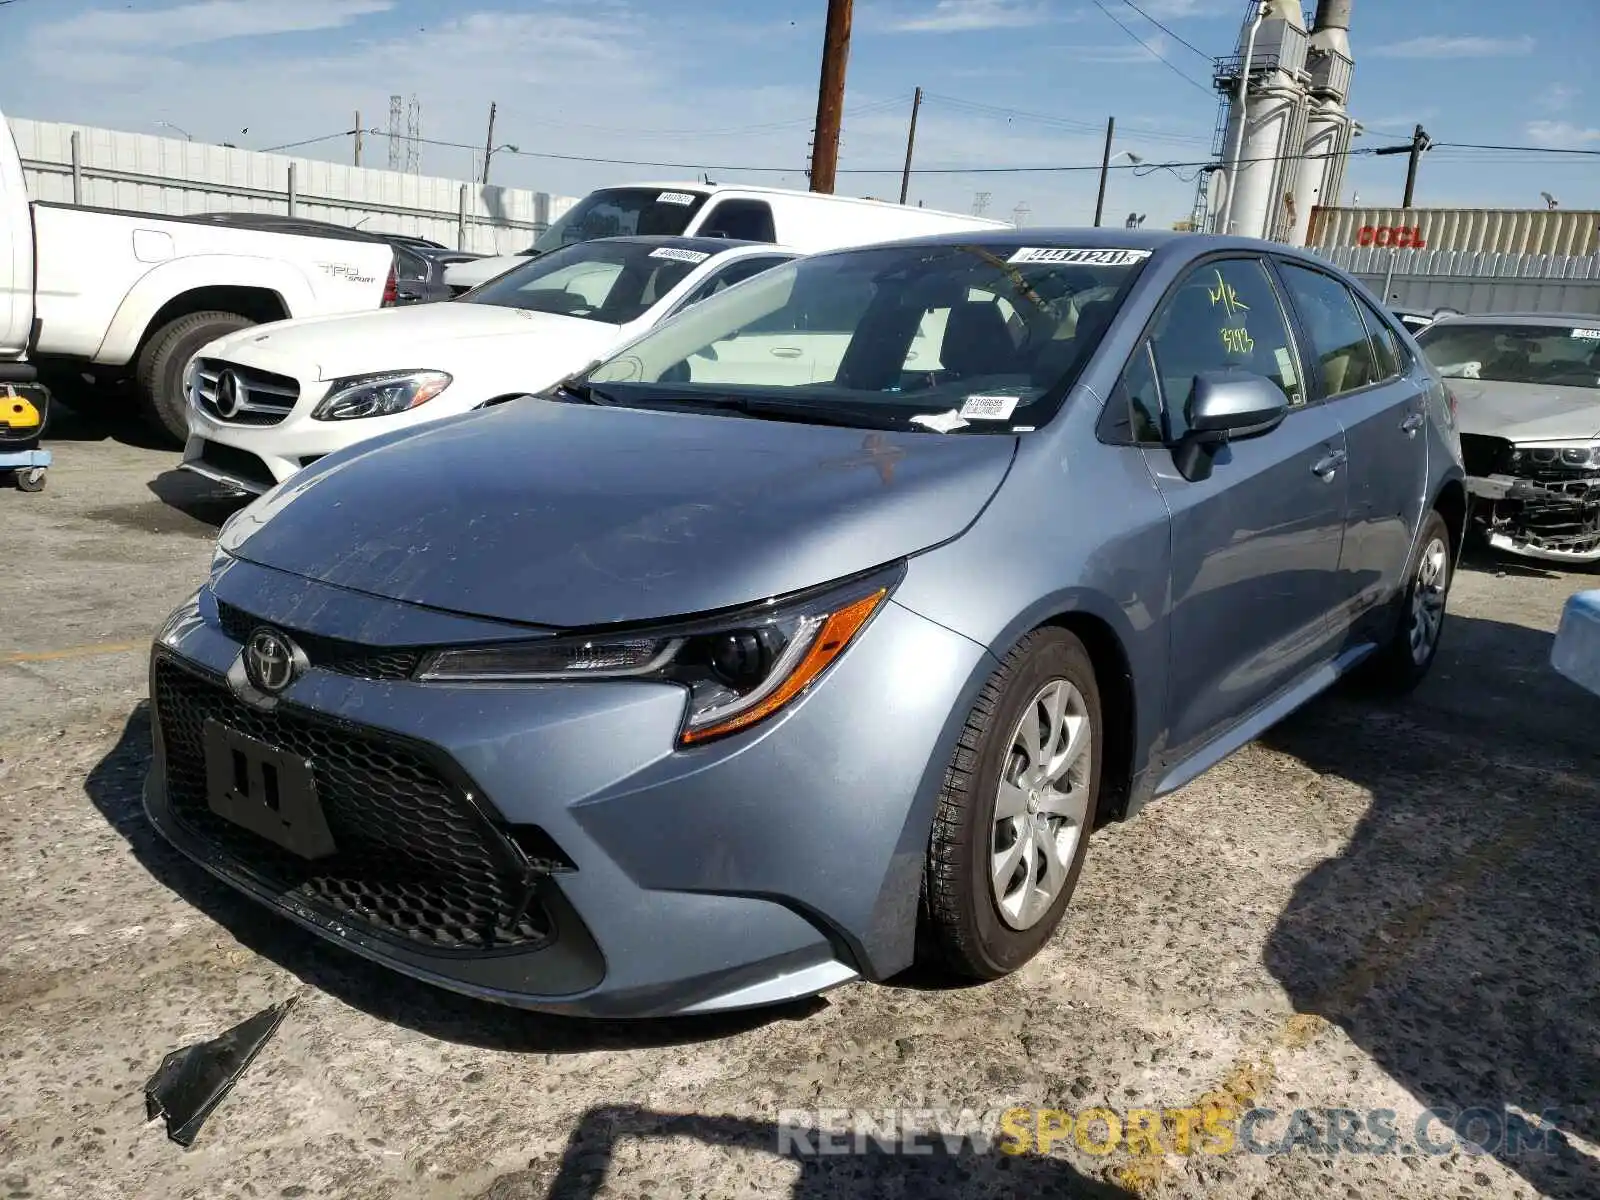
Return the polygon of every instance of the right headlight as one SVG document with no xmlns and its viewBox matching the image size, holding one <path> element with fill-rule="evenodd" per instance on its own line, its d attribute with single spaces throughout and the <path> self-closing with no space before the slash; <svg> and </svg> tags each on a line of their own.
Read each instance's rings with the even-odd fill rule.
<svg viewBox="0 0 1600 1200">
<path fill-rule="evenodd" d="M 344 378 L 334 381 L 325 397 L 313 412 L 313 419 L 329 421 L 391 415 L 414 408 L 437 396 L 451 384 L 452 375 L 433 369 L 391 372 Z"/>
<path fill-rule="evenodd" d="M 425 659 L 417 677 L 424 681 L 488 683 L 596 679 L 646 679 L 683 684 L 689 692 L 688 712 L 678 739 L 680 745 L 698 744 L 748 728 L 780 711 L 797 698 L 843 653 L 882 605 L 905 572 L 903 563 L 867 576 L 731 614 L 611 634 L 560 637 L 516 643 L 438 650 Z"/>
</svg>

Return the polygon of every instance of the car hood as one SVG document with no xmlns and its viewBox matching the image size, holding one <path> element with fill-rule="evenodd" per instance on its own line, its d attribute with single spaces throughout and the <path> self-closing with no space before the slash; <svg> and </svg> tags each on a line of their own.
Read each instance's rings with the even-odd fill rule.
<svg viewBox="0 0 1600 1200">
<path fill-rule="evenodd" d="M 239 558 L 353 590 L 474 616 L 557 627 L 579 627 L 656 619 L 728 608 L 846 577 L 954 538 L 976 518 L 1007 474 L 1018 440 L 1010 436 L 874 431 L 725 416 L 621 409 L 525 398 L 340 451 L 306 469 L 247 509 L 224 531 L 223 549 Z"/>
<path fill-rule="evenodd" d="M 1517 442 L 1556 440 L 1588 440 L 1600 437 L 1600 390 L 1569 386 L 1449 378 L 1446 382 L 1458 401 L 1458 420 L 1461 433 L 1494 436 Z"/>
<path fill-rule="evenodd" d="M 328 380 L 387 370 L 414 369 L 453 369 L 505 349 L 520 357 L 552 350 L 579 368 L 619 339 L 620 326 L 553 314 L 480 304 L 445 302 L 319 319 L 281 322 L 232 334 L 207 347 L 201 354 L 304 378 L 314 370 L 316 379 Z"/>
<path fill-rule="evenodd" d="M 501 255 L 447 265 L 444 274 L 445 283 L 453 287 L 473 287 L 516 267 L 531 262 L 531 255 Z"/>
</svg>

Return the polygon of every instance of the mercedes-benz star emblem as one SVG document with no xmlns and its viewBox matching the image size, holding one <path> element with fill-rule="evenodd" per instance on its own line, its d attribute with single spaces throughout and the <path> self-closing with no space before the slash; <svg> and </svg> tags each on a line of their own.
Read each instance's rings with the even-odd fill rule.
<svg viewBox="0 0 1600 1200">
<path fill-rule="evenodd" d="M 218 414 L 225 418 L 233 418 L 246 401 L 246 388 L 239 378 L 232 370 L 224 370 L 218 376 L 214 403 Z"/>
<path fill-rule="evenodd" d="M 272 695 L 280 693 L 293 682 L 299 671 L 299 656 L 294 645 L 283 636 L 270 629 L 259 629 L 250 635 L 244 655 L 245 673 L 251 684 L 262 692 Z"/>
</svg>

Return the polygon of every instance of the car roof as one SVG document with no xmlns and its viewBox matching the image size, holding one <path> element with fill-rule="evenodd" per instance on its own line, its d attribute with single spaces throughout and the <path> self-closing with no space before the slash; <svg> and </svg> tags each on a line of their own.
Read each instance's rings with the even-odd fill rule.
<svg viewBox="0 0 1600 1200">
<path fill-rule="evenodd" d="M 701 193 L 709 197 L 728 191 L 771 196 L 802 197 L 814 200 L 850 204 L 867 204 L 879 206 L 903 207 L 894 201 L 872 197 L 843 196 L 832 193 L 817 193 L 801 188 L 784 188 L 768 185 L 741 183 L 709 183 L 697 181 L 639 181 L 606 186 L 594 190 L 601 191 L 634 190 L 639 189 Z M 1000 228 L 1009 228 L 1006 223 L 994 218 L 975 217 L 970 214 L 920 207 L 914 211 L 948 217 L 959 216 Z"/>
<path fill-rule="evenodd" d="M 571 243 L 562 249 L 598 243 L 631 243 L 657 247 L 690 250 L 716 255 L 734 250 L 757 249 L 779 254 L 798 256 L 801 252 L 788 247 L 765 242 L 714 237 L 655 235 L 625 235 L 607 238 L 600 238 Z"/>
<path fill-rule="evenodd" d="M 1591 328 L 1600 328 L 1600 315 L 1589 313 L 1554 313 L 1513 312 L 1509 313 L 1482 313 L 1441 315 L 1435 324 L 1482 324 L 1539 326 L 1564 325 Z"/>
</svg>

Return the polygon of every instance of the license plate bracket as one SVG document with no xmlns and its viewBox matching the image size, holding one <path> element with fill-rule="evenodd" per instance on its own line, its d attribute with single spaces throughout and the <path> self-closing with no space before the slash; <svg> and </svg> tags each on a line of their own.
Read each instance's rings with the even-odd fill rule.
<svg viewBox="0 0 1600 1200">
<path fill-rule="evenodd" d="M 307 860 L 331 856 L 337 848 L 317 796 L 312 761 L 245 735 L 215 720 L 206 720 L 203 731 L 208 806 L 214 813 Z"/>
</svg>

